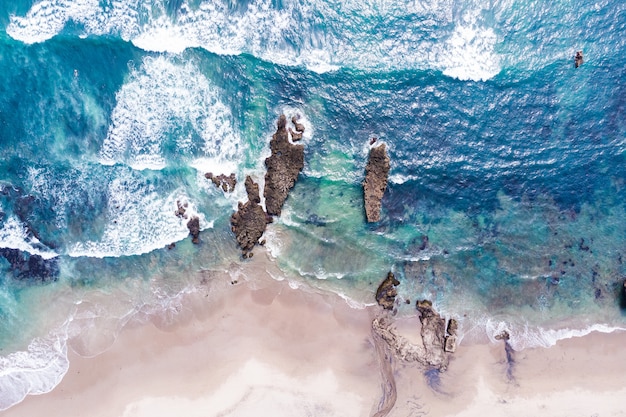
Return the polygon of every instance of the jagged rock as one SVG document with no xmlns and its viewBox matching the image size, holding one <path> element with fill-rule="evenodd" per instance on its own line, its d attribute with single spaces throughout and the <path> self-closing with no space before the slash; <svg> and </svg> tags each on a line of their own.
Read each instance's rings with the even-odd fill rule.
<svg viewBox="0 0 626 417">
<path fill-rule="evenodd" d="M 199 218 L 196 216 L 194 216 L 188 221 L 187 226 L 192 237 L 192 241 L 195 245 L 199 243 L 199 235 L 200 229 Z"/>
<path fill-rule="evenodd" d="M 206 173 L 204 178 L 210 179 L 217 188 L 221 188 L 225 192 L 232 192 L 235 187 L 237 182 L 236 177 L 234 173 L 232 173 L 228 176 L 222 174 L 215 176 L 211 173 Z"/>
<path fill-rule="evenodd" d="M 263 209 L 259 204 L 260 203 L 259 186 L 252 180 L 250 176 L 246 176 L 245 186 L 248 196 L 248 200 L 245 204 L 239 203 L 239 209 L 231 217 L 231 227 L 236 236 L 237 243 L 242 250 L 244 257 L 248 257 L 248 253 L 252 250 L 257 243 L 264 232 L 267 224 L 272 222 L 271 217 L 267 215 Z"/>
<path fill-rule="evenodd" d="M 271 215 L 280 215 L 282 207 L 287 197 L 289 190 L 294 186 L 298 176 L 304 165 L 304 147 L 301 145 L 295 145 L 289 142 L 286 127 L 287 121 L 285 115 L 280 115 L 277 125 L 277 130 L 270 142 L 271 156 L 265 159 L 265 163 L 267 170 L 265 177 L 265 184 L 264 191 L 267 213 Z"/>
<path fill-rule="evenodd" d="M 458 325 L 458 324 L 457 320 L 453 319 L 451 319 L 448 321 L 447 332 L 448 334 L 453 336 L 457 335 Z"/>
<path fill-rule="evenodd" d="M 293 129 L 289 128 L 288 130 L 291 136 L 292 141 L 298 141 L 302 139 L 303 135 L 301 132 L 294 131 Z"/>
<path fill-rule="evenodd" d="M 401 283 L 397 280 L 392 272 L 389 272 L 386 278 L 379 286 L 376 292 L 376 300 L 380 306 L 384 308 L 389 310 L 393 309 L 395 298 L 397 295 L 397 291 L 395 287 Z"/>
<path fill-rule="evenodd" d="M 419 301 L 418 299 L 416 306 L 420 314 L 420 321 L 422 325 L 421 334 L 425 350 L 426 360 L 429 363 L 434 364 L 441 369 L 445 369 L 449 360 L 444 348 L 446 333 L 445 319 L 440 316 L 432 307 L 432 303 L 428 300 Z"/>
<path fill-rule="evenodd" d="M 575 68 L 577 68 L 581 65 L 583 64 L 583 55 L 582 51 L 577 51 L 575 57 Z"/>
<path fill-rule="evenodd" d="M 366 218 L 368 222 L 376 222 L 380 220 L 381 201 L 387 186 L 388 176 L 390 168 L 390 160 L 386 151 L 386 146 L 384 143 L 371 149 L 369 155 L 369 159 L 366 168 L 366 173 L 364 183 L 363 181 Z"/>
<path fill-rule="evenodd" d="M 175 211 L 175 215 L 178 217 L 184 218 L 186 219 L 187 217 L 185 213 L 188 206 L 188 203 L 181 204 L 180 201 L 177 200 L 177 210 Z"/>
<path fill-rule="evenodd" d="M 295 127 L 295 130 L 300 133 L 302 133 L 306 130 L 305 129 L 304 125 L 298 122 L 299 118 L 298 116 L 293 116 L 291 120 Z"/>
</svg>

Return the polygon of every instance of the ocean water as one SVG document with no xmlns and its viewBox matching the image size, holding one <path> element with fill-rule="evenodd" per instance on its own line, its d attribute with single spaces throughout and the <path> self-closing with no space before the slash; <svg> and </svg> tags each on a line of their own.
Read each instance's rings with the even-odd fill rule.
<svg viewBox="0 0 626 417">
<path fill-rule="evenodd" d="M 50 391 L 68 371 L 67 350 L 91 357 L 109 348 L 122 326 L 158 316 L 165 326 L 185 311 L 183 295 L 196 289 L 199 271 L 228 269 L 235 276 L 242 262 L 228 220 L 245 195 L 243 180 L 247 174 L 262 182 L 269 141 L 279 114 L 299 115 L 305 126 L 305 167 L 281 214 L 266 232 L 267 247 L 285 276 L 340 293 L 354 306 L 372 304 L 375 288 L 391 269 L 401 281 L 400 299 L 430 298 L 440 312 L 460 319 L 463 338 L 486 339 L 507 328 L 514 349 L 550 345 L 563 338 L 626 327 L 622 289 L 626 273 L 626 36 L 626 3 L 615 1 L 364 1 L 42 0 L 0 1 L 0 397 L 0 411 L 22 400 L 25 395 Z M 392 170 L 379 223 L 365 224 L 361 184 L 371 137 L 388 144 Z M 201 243 L 193 246 L 184 220 L 174 215 L 179 200 L 200 217 Z M 224 194 L 203 177 L 206 172 L 236 174 L 240 182 L 233 194 Z M 573 57 L 576 50 L 584 50 L 585 63 L 575 70 Z M 397 314 L 415 314 L 411 305 L 402 305 Z"/>
</svg>

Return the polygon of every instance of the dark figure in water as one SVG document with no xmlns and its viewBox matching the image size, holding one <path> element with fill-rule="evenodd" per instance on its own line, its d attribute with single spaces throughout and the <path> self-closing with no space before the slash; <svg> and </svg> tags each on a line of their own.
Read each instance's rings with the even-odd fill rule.
<svg viewBox="0 0 626 417">
<path fill-rule="evenodd" d="M 575 57 L 575 68 L 578 68 L 583 62 L 583 56 L 582 51 L 577 51 Z"/>
</svg>

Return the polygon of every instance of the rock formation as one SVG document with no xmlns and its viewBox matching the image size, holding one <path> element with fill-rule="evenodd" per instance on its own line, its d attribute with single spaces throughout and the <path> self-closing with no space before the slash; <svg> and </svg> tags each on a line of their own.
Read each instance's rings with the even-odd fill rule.
<svg viewBox="0 0 626 417">
<path fill-rule="evenodd" d="M 282 207 L 287 197 L 289 190 L 294 186 L 298 176 L 304 165 L 304 146 L 290 143 L 289 136 L 286 126 L 287 120 L 285 115 L 280 115 L 277 125 L 277 130 L 270 141 L 271 155 L 265 161 L 267 172 L 265 176 L 265 182 L 264 193 L 267 213 L 271 215 L 280 215 Z M 296 130 L 298 130 L 298 124 L 296 124 Z"/>
<path fill-rule="evenodd" d="M 387 154 L 385 144 L 371 148 L 367 165 L 365 179 L 363 183 L 366 218 L 368 222 L 376 222 L 380 220 L 381 201 L 387 186 L 388 176 L 390 168 L 390 160 Z"/>
<path fill-rule="evenodd" d="M 292 141 L 298 141 L 302 139 L 305 129 L 304 125 L 298 122 L 299 118 L 298 116 L 293 116 L 291 120 L 295 128 L 295 131 L 290 128 L 288 129 L 290 134 L 291 134 Z"/>
<path fill-rule="evenodd" d="M 583 62 L 583 55 L 582 51 L 577 51 L 575 57 L 575 68 L 578 68 Z"/>
<path fill-rule="evenodd" d="M 192 237 L 192 241 L 195 245 L 199 243 L 199 236 L 200 228 L 199 219 L 197 216 L 193 216 L 187 223 L 187 227 L 189 230 L 190 234 Z"/>
<path fill-rule="evenodd" d="M 178 217 L 182 218 L 187 219 L 186 210 L 188 206 L 188 203 L 186 202 L 183 204 L 181 204 L 181 202 L 177 200 L 177 210 L 175 211 L 175 215 Z"/>
<path fill-rule="evenodd" d="M 416 306 L 420 314 L 420 321 L 422 325 L 421 330 L 421 335 L 425 349 L 426 361 L 431 364 L 443 369 L 447 368 L 448 358 L 444 349 L 446 333 L 445 319 L 440 316 L 432 307 L 432 303 L 428 300 L 419 301 L 418 299 Z"/>
<path fill-rule="evenodd" d="M 458 322 L 454 319 L 450 319 L 448 322 L 447 330 L 445 338 L 444 347 L 445 352 L 454 353 L 456 349 L 456 343 L 458 326 Z"/>
<path fill-rule="evenodd" d="M 245 204 L 239 203 L 238 211 L 231 216 L 231 230 L 235 233 L 237 242 L 243 253 L 243 257 L 251 257 L 251 251 L 258 242 L 260 238 L 266 229 L 266 225 L 272 221 L 271 217 L 267 215 L 261 206 L 259 205 L 260 201 L 259 186 L 252 180 L 250 176 L 246 176 L 245 186 L 248 196 L 248 200 Z"/>
<path fill-rule="evenodd" d="M 225 192 L 232 192 L 234 189 L 237 182 L 236 177 L 234 173 L 232 173 L 228 176 L 222 174 L 215 176 L 211 173 L 206 173 L 204 178 L 211 180 L 216 187 L 221 189 Z"/>
<path fill-rule="evenodd" d="M 8 248 L 0 248 L 0 257 L 4 258 L 8 263 L 14 278 L 21 281 L 28 281 L 40 283 L 46 283 L 58 281 L 59 271 L 58 257 L 46 259 L 39 255 L 30 253 L 16 249 Z"/>
<path fill-rule="evenodd" d="M 395 287 L 401 283 L 397 280 L 392 272 L 389 272 L 386 278 L 379 286 L 376 292 L 376 300 L 380 306 L 388 310 L 392 310 L 394 305 L 396 294 L 397 296 L 397 291 Z"/>
<path fill-rule="evenodd" d="M 417 301 L 417 308 L 420 314 L 422 344 L 414 344 L 398 333 L 389 314 L 382 315 L 373 320 L 372 327 L 374 334 L 386 341 L 389 346 L 399 359 L 408 362 L 417 362 L 429 367 L 443 371 L 447 369 L 450 353 L 454 351 L 456 346 L 451 350 L 445 350 L 446 343 L 451 344 L 455 341 L 458 324 L 455 320 L 450 320 L 448 327 L 449 334 L 446 339 L 446 331 L 445 320 L 432 308 L 432 304 L 429 300 Z"/>
</svg>

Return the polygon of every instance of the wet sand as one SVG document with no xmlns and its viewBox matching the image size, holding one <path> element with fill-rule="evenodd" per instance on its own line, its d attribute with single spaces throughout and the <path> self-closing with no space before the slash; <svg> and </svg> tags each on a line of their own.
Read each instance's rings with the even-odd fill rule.
<svg viewBox="0 0 626 417">
<path fill-rule="evenodd" d="M 11 417 L 55 415 L 101 417 L 218 416 L 424 416 L 626 416 L 626 362 L 621 359 L 626 333 L 593 334 L 561 341 L 555 346 L 513 352 L 512 363 L 508 363 L 503 343 L 460 344 L 445 373 L 429 372 L 417 365 L 399 362 L 371 334 L 371 321 L 380 311 L 378 306 L 359 309 L 350 308 L 341 297 L 328 293 L 272 279 L 266 270 L 277 269 L 267 257 L 258 254 L 246 266 L 246 274 L 255 280 L 234 282 L 227 272 L 208 273 L 196 293 L 186 296 L 179 322 L 166 325 L 157 317 L 149 323 L 127 325 L 109 350 L 93 358 L 84 358 L 70 351 L 70 369 L 61 383 L 50 393 L 29 397 L 1 415 Z M 403 317 L 398 324 L 403 333 L 414 330 L 419 335 L 419 319 Z"/>
</svg>

